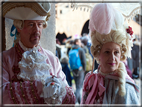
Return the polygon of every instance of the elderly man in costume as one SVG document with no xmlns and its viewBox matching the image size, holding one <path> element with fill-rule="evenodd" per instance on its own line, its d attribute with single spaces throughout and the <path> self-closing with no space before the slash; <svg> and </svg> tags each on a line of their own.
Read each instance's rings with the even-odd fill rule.
<svg viewBox="0 0 142 107">
<path fill-rule="evenodd" d="M 11 3 L 7 2 L 3 4 L 3 16 L 14 20 L 13 23 L 17 30 L 17 39 L 16 39 L 14 44 L 16 44 L 12 48 L 3 52 L 2 53 L 2 69 L 3 75 L 1 76 L 2 80 L 2 82 L 1 86 L 3 97 L 2 95 L 3 100 L 2 104 L 75 104 L 75 97 L 74 93 L 72 89 L 67 83 L 65 75 L 62 70 L 60 63 L 57 57 L 51 52 L 42 48 L 39 43 L 42 31 L 42 29 L 46 27 L 47 25 L 47 21 L 50 15 L 49 13 L 50 9 L 50 3 L 46 2 L 47 3 L 27 2 L 28 3 L 24 2 L 25 3 L 19 2 L 20 3 L 15 2 Z"/>
<path fill-rule="evenodd" d="M 122 61 L 126 59 L 127 55 L 129 58 L 130 54 L 132 45 L 133 45 L 132 40 L 134 39 L 133 34 L 132 28 L 125 23 L 124 24 L 124 19 L 121 13 L 114 8 L 110 3 L 100 3 L 102 4 L 97 4 L 92 10 L 90 17 L 89 27 L 91 38 L 92 44 L 91 48 L 91 52 L 93 56 L 97 61 L 99 64 L 99 66 L 97 70 L 88 73 L 85 78 L 83 88 L 82 100 L 82 104 L 100 104 L 100 105 L 104 104 L 108 106 L 110 106 L 110 104 L 125 104 L 129 105 L 131 104 L 135 104 L 135 106 L 140 104 L 139 95 L 139 88 L 129 76 L 127 73 L 126 68 L 123 62 Z"/>
</svg>

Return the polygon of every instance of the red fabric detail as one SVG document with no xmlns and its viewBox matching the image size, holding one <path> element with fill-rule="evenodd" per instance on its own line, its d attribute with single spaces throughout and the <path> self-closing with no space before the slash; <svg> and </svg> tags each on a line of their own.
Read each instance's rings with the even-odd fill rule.
<svg viewBox="0 0 142 107">
<path fill-rule="evenodd" d="M 30 99 L 29 99 L 26 91 L 25 82 L 23 82 L 22 86 L 23 84 L 23 93 L 25 96 L 25 98 L 28 104 L 31 104 Z"/>
<path fill-rule="evenodd" d="M 18 80 L 17 75 L 20 71 L 20 68 L 18 66 L 18 62 L 17 64 L 15 63 L 17 65 L 13 65 L 12 70 L 14 74 L 14 76 L 12 78 L 12 82 L 18 82 L 22 81 L 23 83 L 23 79 L 19 79 Z M 15 49 L 18 56 L 17 55 L 17 60 L 19 63 L 20 59 L 21 61 L 22 55 L 24 52 L 24 51 L 20 46 L 18 42 L 15 46 Z"/>
<path fill-rule="evenodd" d="M 64 98 L 62 102 L 62 104 L 75 104 L 76 99 L 72 89 L 71 87 L 67 87 L 66 85 L 65 89 L 66 87 L 66 92 L 67 92 L 65 97 Z"/>
<path fill-rule="evenodd" d="M 51 85 L 54 85 L 55 83 L 56 82 L 52 82 Z"/>
<path fill-rule="evenodd" d="M 88 90 L 90 90 L 90 91 L 85 102 L 85 104 L 93 104 L 95 100 L 95 98 L 96 100 L 98 95 L 99 97 L 99 98 L 103 96 L 104 94 L 105 89 L 104 84 L 103 78 L 105 77 L 99 74 L 93 74 L 95 73 L 91 74 L 86 83 L 84 87 L 85 88 L 89 86 L 91 82 L 92 84 L 92 81 L 89 80 L 93 80 L 93 83 L 92 88 Z"/>
<path fill-rule="evenodd" d="M 88 79 L 85 85 L 84 86 L 84 91 L 88 92 L 90 90 L 87 89 L 88 83 L 90 79 L 93 75 L 94 74 L 91 74 Z"/>
<path fill-rule="evenodd" d="M 24 101 L 22 94 L 23 96 L 21 89 L 20 85 L 21 85 L 18 81 L 17 84 L 17 89 L 18 93 L 20 96 L 22 103 L 23 104 L 25 104 L 25 99 Z"/>
<path fill-rule="evenodd" d="M 34 95 L 32 91 L 33 89 L 30 83 L 31 82 L 28 83 L 29 89 L 29 93 L 31 97 L 32 101 L 33 103 L 34 101 Z"/>
<path fill-rule="evenodd" d="M 40 105 L 40 98 L 38 94 L 37 93 L 37 89 L 35 85 L 35 81 L 34 80 L 33 85 L 34 93 L 36 98 L 35 103 L 39 103 Z"/>
<path fill-rule="evenodd" d="M 15 104 L 13 100 L 12 99 L 10 87 L 10 84 L 6 84 L 8 85 L 6 86 L 8 90 L 9 97 L 11 102 L 11 104 Z"/>
<path fill-rule="evenodd" d="M 22 55 L 24 52 L 24 51 L 20 46 L 18 42 L 15 47 L 16 51 L 16 52 L 18 55 L 18 62 L 21 60 L 22 56 Z"/>
<path fill-rule="evenodd" d="M 23 82 L 23 79 L 19 79 L 18 80 L 17 75 L 13 75 L 15 76 L 12 76 L 12 80 L 10 81 L 15 82 Z"/>
<path fill-rule="evenodd" d="M 127 30 L 126 28 L 127 33 L 130 33 L 128 34 L 133 35 L 133 32 L 131 27 L 129 25 Z"/>
<path fill-rule="evenodd" d="M 12 69 L 14 73 L 14 74 L 18 74 L 20 72 L 20 68 L 17 66 L 13 66 Z"/>
<path fill-rule="evenodd" d="M 38 101 L 36 101 L 35 96 L 36 98 L 35 93 L 36 93 L 33 87 L 34 81 L 33 83 L 32 81 L 33 84 L 29 83 L 31 90 L 30 88 L 30 93 L 33 103 L 33 104 L 37 104 Z"/>
<path fill-rule="evenodd" d="M 17 104 L 19 104 L 20 103 L 17 98 L 16 94 L 15 94 L 17 90 L 15 90 L 16 85 L 14 84 L 16 83 L 11 83 L 12 85 L 13 97 L 14 97 Z"/>
<path fill-rule="evenodd" d="M 35 85 L 35 81 L 31 83 L 33 83 L 34 84 L 29 83 L 30 90 L 30 94 L 33 102 L 33 104 L 45 104 L 44 101 L 44 99 L 39 97 L 36 86 Z M 36 96 L 36 100 L 35 98 Z M 33 90 L 33 91 L 32 92 L 32 90 Z"/>
<path fill-rule="evenodd" d="M 8 85 L 9 95 L 11 102 L 11 103 L 15 104 L 19 104 L 21 102 L 19 102 L 15 93 L 16 93 L 15 88 L 16 84 L 15 86 L 15 83 L 11 83 L 9 84 Z M 12 88 L 12 89 L 11 90 L 11 88 Z M 12 99 L 13 98 L 15 99 Z"/>
</svg>

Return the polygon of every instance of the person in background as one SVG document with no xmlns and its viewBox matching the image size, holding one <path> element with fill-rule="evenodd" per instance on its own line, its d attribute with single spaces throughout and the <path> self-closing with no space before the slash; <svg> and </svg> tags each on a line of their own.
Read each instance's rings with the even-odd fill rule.
<svg viewBox="0 0 142 107">
<path fill-rule="evenodd" d="M 123 62 L 122 61 L 126 60 L 127 57 L 130 57 L 131 49 L 133 45 L 133 32 L 131 27 L 124 23 L 124 19 L 122 14 L 111 5 L 111 3 L 102 3 L 95 5 L 92 10 L 90 17 L 89 24 L 89 28 L 91 36 L 91 40 L 92 44 L 91 48 L 91 52 L 96 61 L 100 64 L 99 65 L 98 69 L 93 72 L 93 70 L 90 72 L 86 74 L 83 85 L 83 92 L 82 97 L 81 104 L 97 104 L 103 106 L 103 104 L 106 106 L 111 106 L 111 104 L 120 104 L 129 105 L 134 104 L 134 106 L 136 106 L 140 105 L 140 100 L 139 96 L 140 96 L 139 88 L 135 83 L 131 77 L 127 74 L 126 68 Z"/>
<path fill-rule="evenodd" d="M 85 50 L 86 60 L 86 69 L 84 77 L 89 71 L 93 70 L 92 69 L 93 61 L 93 59 L 91 55 L 89 52 L 90 49 L 87 47 L 88 40 L 87 37 L 83 37 L 85 38 L 82 38 L 82 43 L 85 45 L 83 46 L 87 48 L 85 49 L 86 51 Z"/>
<path fill-rule="evenodd" d="M 131 53 L 132 53 L 132 58 L 133 66 L 133 70 L 132 73 L 133 71 L 132 78 L 134 79 L 138 79 L 139 77 L 139 68 L 138 70 L 139 66 L 139 43 L 137 39 L 134 39 L 133 42 L 134 42 L 133 45 Z"/>
<path fill-rule="evenodd" d="M 78 101 L 79 105 L 81 101 L 81 90 L 83 85 L 84 73 L 86 69 L 86 59 L 85 52 L 81 47 L 81 40 L 79 39 L 75 39 L 74 42 L 74 44 L 72 48 L 69 53 L 69 57 L 70 57 L 69 59 L 70 61 L 70 58 L 72 59 L 74 58 L 72 58 L 70 56 L 70 52 L 73 50 L 78 49 L 79 59 L 80 57 L 81 63 L 82 66 L 77 69 L 73 69 L 72 71 L 74 80 L 75 80 L 76 89 L 75 93 L 76 99 L 76 104 Z M 71 68 L 71 65 L 70 66 Z"/>
<path fill-rule="evenodd" d="M 66 42 L 67 51 L 67 55 L 69 55 L 69 51 L 71 50 L 73 45 L 74 45 L 74 40 L 70 40 L 67 44 Z"/>
<path fill-rule="evenodd" d="M 3 5 L 3 17 L 13 19 L 13 23 L 16 28 L 18 37 L 15 42 L 14 47 L 1 53 L 2 57 L 2 71 L 3 73 L 1 77 L 2 81 L 1 88 L 3 96 L 2 97 L 3 104 L 47 104 L 45 105 L 52 104 L 75 104 L 75 97 L 74 93 L 72 89 L 68 84 L 66 80 L 66 76 L 62 70 L 61 65 L 58 58 L 51 52 L 42 48 L 39 42 L 41 37 L 43 28 L 47 28 L 47 22 L 49 18 L 50 14 L 49 14 L 51 7 L 50 3 L 46 2 L 39 3 L 35 1 L 36 2 L 5 2 Z M 23 66 L 23 70 L 19 65 Z M 48 59 L 44 59 L 45 56 Z M 35 67 L 33 67 L 35 63 L 36 64 Z M 22 73 L 24 74 L 22 75 L 18 75 Z M 44 64 L 48 67 L 43 66 Z M 23 63 L 20 61 L 24 61 Z M 30 53 L 29 55 L 27 54 Z M 43 73 L 45 72 L 46 74 Z M 30 77 L 32 78 L 27 78 Z"/>
<path fill-rule="evenodd" d="M 64 58 L 63 56 L 60 60 L 63 72 L 65 73 L 67 82 L 68 82 L 69 86 L 72 86 L 72 81 L 73 77 L 71 76 L 70 69 L 68 66 L 69 62 L 68 64 L 68 57 L 66 55 Z"/>
<path fill-rule="evenodd" d="M 56 38 L 56 55 L 60 60 L 61 56 L 61 49 L 60 45 L 61 45 L 60 41 Z"/>
<path fill-rule="evenodd" d="M 85 53 L 87 53 L 88 49 L 86 45 L 86 41 L 87 42 L 83 37 L 81 40 L 82 45 L 81 43 L 81 47 L 84 49 Z"/>
</svg>

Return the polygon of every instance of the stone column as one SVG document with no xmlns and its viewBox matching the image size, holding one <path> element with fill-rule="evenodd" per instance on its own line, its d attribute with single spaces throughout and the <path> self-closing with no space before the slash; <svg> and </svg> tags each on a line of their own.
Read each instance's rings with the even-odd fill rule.
<svg viewBox="0 0 142 107">
<path fill-rule="evenodd" d="M 48 21 L 47 28 L 45 29 L 43 29 L 42 38 L 41 36 L 41 41 L 40 41 L 42 46 L 46 49 L 50 50 L 51 51 L 55 54 L 56 46 L 56 41 L 55 26 L 55 3 L 51 3 L 51 8 L 50 15 L 51 15 Z"/>
<path fill-rule="evenodd" d="M 41 46 L 46 49 L 49 50 L 55 54 L 56 46 L 56 42 L 55 38 L 56 40 L 55 29 L 55 3 L 51 3 L 51 9 L 50 13 L 51 15 L 48 21 L 48 23 L 47 28 L 43 29 L 43 30 L 40 42 Z M 13 20 L 7 18 L 5 19 L 5 23 L 6 39 L 6 50 L 10 49 L 13 45 L 14 37 L 11 37 L 10 35 L 10 31 L 13 24 Z"/>
</svg>

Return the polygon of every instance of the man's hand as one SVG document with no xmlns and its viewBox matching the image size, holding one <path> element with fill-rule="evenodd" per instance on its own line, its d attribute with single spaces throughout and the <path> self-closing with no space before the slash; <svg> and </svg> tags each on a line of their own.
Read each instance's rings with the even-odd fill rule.
<svg viewBox="0 0 142 107">
<path fill-rule="evenodd" d="M 62 104 L 62 96 L 63 98 L 66 94 L 66 90 L 63 82 L 61 79 L 54 76 L 52 76 L 48 77 L 45 81 L 45 84 L 43 88 L 43 92 L 41 96 L 42 97 L 44 97 L 45 103 L 50 104 Z"/>
</svg>

